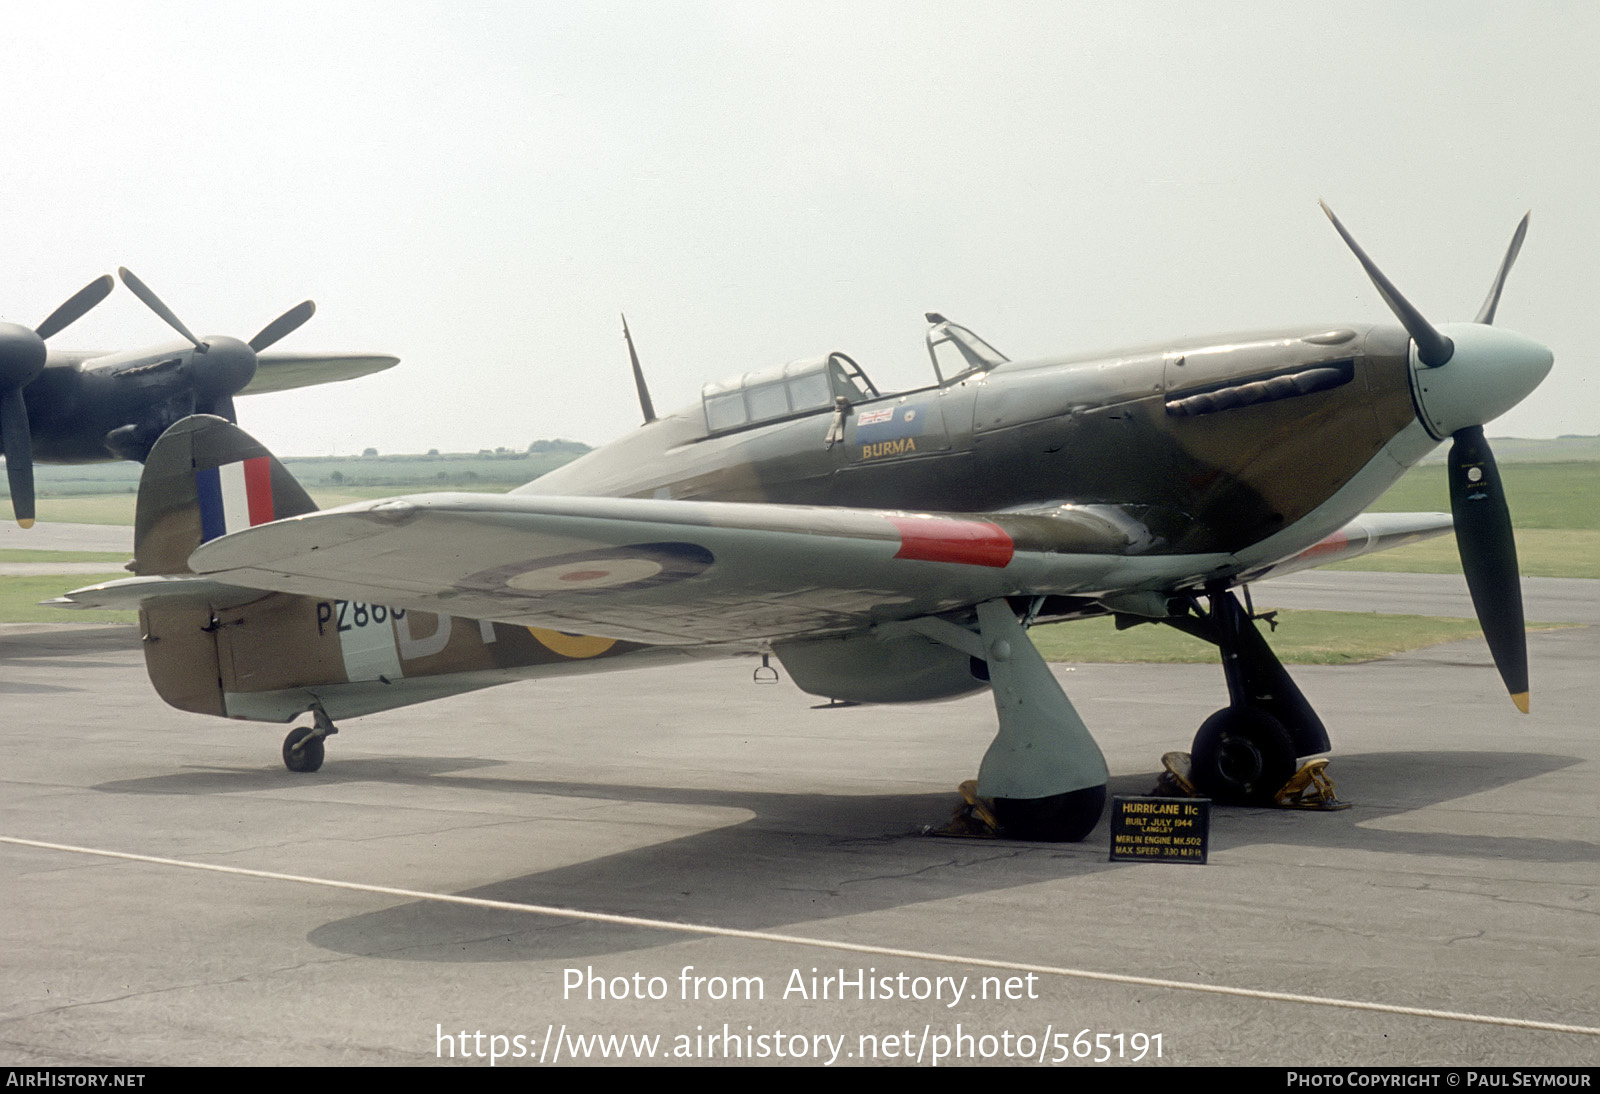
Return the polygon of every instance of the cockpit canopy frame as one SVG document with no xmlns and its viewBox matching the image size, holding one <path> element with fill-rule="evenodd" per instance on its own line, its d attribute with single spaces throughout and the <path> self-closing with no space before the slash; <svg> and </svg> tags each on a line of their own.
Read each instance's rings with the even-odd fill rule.
<svg viewBox="0 0 1600 1094">
<path fill-rule="evenodd" d="M 837 398 L 844 397 L 851 405 L 880 397 L 880 393 L 854 360 L 842 353 L 835 352 L 749 373 L 729 380 L 705 384 L 702 389 L 702 399 L 708 433 L 718 434 L 833 409 Z"/>
<path fill-rule="evenodd" d="M 1008 358 L 968 328 L 950 321 L 939 313 L 929 312 L 924 316 L 931 326 L 925 335 L 926 346 L 939 386 L 943 386 L 979 372 L 986 372 L 1008 362 Z M 951 373 L 948 377 L 941 365 L 941 355 L 945 358 Z"/>
</svg>

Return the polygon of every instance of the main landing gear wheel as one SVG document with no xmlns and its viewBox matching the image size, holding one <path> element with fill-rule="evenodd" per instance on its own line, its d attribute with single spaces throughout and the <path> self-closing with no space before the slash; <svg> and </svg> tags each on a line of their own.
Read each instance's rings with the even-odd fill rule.
<svg viewBox="0 0 1600 1094">
<path fill-rule="evenodd" d="M 993 812 L 1007 838 L 1043 842 L 1077 842 L 1085 838 L 1098 824 L 1104 808 L 1106 797 L 1106 786 L 1095 786 L 1044 798 L 1026 799 L 995 798 L 992 802 Z"/>
<path fill-rule="evenodd" d="M 292 729 L 285 739 L 282 751 L 284 763 L 290 771 L 308 773 L 317 771 L 323 764 L 325 753 L 324 739 L 314 728 L 301 726 Z"/>
<path fill-rule="evenodd" d="M 1202 724 L 1192 746 L 1192 780 L 1202 791 L 1218 801 L 1237 804 L 1272 805 L 1275 795 L 1296 773 L 1296 753 L 1290 735 L 1280 722 L 1262 711 L 1247 707 L 1233 706 L 1217 711 Z"/>
</svg>

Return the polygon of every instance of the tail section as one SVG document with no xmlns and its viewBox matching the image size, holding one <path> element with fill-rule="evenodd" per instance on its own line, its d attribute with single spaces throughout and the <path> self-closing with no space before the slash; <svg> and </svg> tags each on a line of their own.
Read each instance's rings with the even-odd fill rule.
<svg viewBox="0 0 1600 1094">
<path fill-rule="evenodd" d="M 285 723 L 312 709 L 324 718 L 348 718 L 487 687 L 521 677 L 589 671 L 599 662 L 644 649 L 631 643 L 352 601 L 263 591 L 197 576 L 188 567 L 189 556 L 205 541 L 253 526 L 309 514 L 318 507 L 275 457 L 250 436 L 220 418 L 196 415 L 171 426 L 150 451 L 137 496 L 134 576 L 71 592 L 54 602 L 64 607 L 139 608 L 148 674 L 159 696 L 178 709 L 236 719 Z"/>
<path fill-rule="evenodd" d="M 84 607 L 139 606 L 148 674 L 159 696 L 179 709 L 237 719 L 286 722 L 313 708 L 332 718 L 352 717 L 506 682 L 518 676 L 581 670 L 601 659 L 637 650 L 637 645 L 373 604 L 263 591 L 225 584 L 192 574 L 187 559 L 203 542 L 259 524 L 313 513 L 318 507 L 276 458 L 248 434 L 218 417 L 194 416 L 175 424 L 153 445 L 142 476 L 137 503 L 134 570 L 138 576 L 67 594 L 63 602 Z"/>
<path fill-rule="evenodd" d="M 317 506 L 277 459 L 256 440 L 224 419 L 197 414 L 172 425 L 153 445 L 141 477 L 136 509 L 134 572 L 142 578 L 189 574 L 188 558 L 202 542 L 257 524 L 316 511 Z M 173 707 L 225 717 L 233 665 L 218 641 L 219 609 L 227 602 L 298 599 L 245 591 L 212 590 L 203 595 L 186 595 L 150 600 L 141 605 L 140 619 L 148 673 L 156 692 Z"/>
<path fill-rule="evenodd" d="M 221 418 L 197 414 L 174 424 L 153 445 L 140 480 L 136 514 L 134 572 L 142 576 L 190 573 L 188 558 L 201 543 L 243 528 L 317 511 L 315 503 L 281 463 L 255 439 Z"/>
</svg>

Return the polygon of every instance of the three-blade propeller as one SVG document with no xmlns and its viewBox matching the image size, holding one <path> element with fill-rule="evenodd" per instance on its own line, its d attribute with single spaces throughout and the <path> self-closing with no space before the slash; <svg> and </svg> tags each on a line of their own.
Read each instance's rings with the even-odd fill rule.
<svg viewBox="0 0 1600 1094">
<path fill-rule="evenodd" d="M 1530 217 L 1521 220 L 1474 324 L 1453 326 L 1454 339 L 1428 322 L 1377 267 L 1324 203 L 1323 209 L 1414 343 L 1418 362 L 1432 372 L 1416 374 L 1417 396 L 1424 423 L 1437 438 L 1447 429 L 1453 442 L 1448 461 L 1450 497 L 1459 555 L 1475 609 L 1496 666 L 1517 708 L 1527 713 L 1529 688 L 1524 615 L 1512 525 L 1501 478 L 1481 425 L 1508 407 L 1507 392 L 1519 398 L 1549 370 L 1550 352 L 1513 334 L 1488 334 L 1508 274 L 1521 249 Z M 1459 371 L 1452 384 L 1446 376 Z"/>
<path fill-rule="evenodd" d="M 32 527 L 35 517 L 35 497 L 31 432 L 23 389 L 43 371 L 48 356 L 44 341 L 79 319 L 112 292 L 114 282 L 110 275 L 104 275 L 91 282 L 52 312 L 38 327 L 31 329 L 18 324 L 0 323 L 0 448 L 4 449 L 13 510 L 18 524 L 24 528 Z"/>
</svg>

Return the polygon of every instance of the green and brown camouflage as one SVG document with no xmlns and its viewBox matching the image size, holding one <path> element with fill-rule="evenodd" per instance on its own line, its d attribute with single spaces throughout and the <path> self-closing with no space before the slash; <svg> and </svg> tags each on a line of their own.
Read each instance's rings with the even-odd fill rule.
<svg viewBox="0 0 1600 1094">
<path fill-rule="evenodd" d="M 233 425 L 203 415 L 174 424 L 153 447 L 140 488 L 135 577 L 67 595 L 74 606 L 141 606 L 147 662 L 159 693 L 174 706 L 237 718 L 284 721 L 311 710 L 317 727 L 292 733 L 284 756 L 296 770 L 314 770 L 333 721 L 516 679 L 739 652 L 780 657 L 804 691 L 867 703 L 929 700 L 990 686 L 1001 725 L 977 782 L 1011 831 L 1035 838 L 1080 838 L 1098 819 L 1107 772 L 1098 748 L 1025 633 L 1033 621 L 1103 614 L 1169 623 L 1220 647 L 1231 703 L 1202 726 L 1193 750 L 1199 784 L 1228 800 L 1265 801 L 1293 774 L 1295 759 L 1328 750 L 1327 732 L 1230 591 L 1245 582 L 1449 531 L 1445 515 L 1362 512 L 1443 438 L 1452 437 L 1452 503 L 1469 584 L 1507 690 L 1527 710 L 1526 658 L 1514 550 L 1503 492 L 1481 426 L 1536 388 L 1553 363 L 1548 348 L 1489 324 L 1523 231 L 1520 227 L 1476 323 L 1430 326 L 1336 224 L 1402 326 L 1334 324 L 1196 339 L 1098 354 L 1011 361 L 969 330 L 931 313 L 927 343 L 937 383 L 907 392 L 882 393 L 853 359 L 838 351 L 706 385 L 698 404 L 657 417 L 636 367 L 644 426 L 508 495 L 427 494 L 365 502 L 319 513 L 278 461 Z M 307 734 L 316 758 L 296 760 Z"/>
<path fill-rule="evenodd" d="M 1109 507 L 1141 532 L 1138 550 L 1162 553 L 1234 552 L 1300 521 L 1348 484 L 1414 420 L 1406 334 L 1395 327 L 1326 327 L 1236 335 L 1101 354 L 1009 362 L 959 375 L 939 386 L 882 395 L 836 368 L 820 369 L 832 387 L 809 408 L 713 430 L 709 406 L 735 384 L 709 386 L 703 402 L 661 418 L 520 488 L 516 493 L 669 498 L 957 512 L 1057 512 L 1062 504 Z M 849 401 L 842 444 L 824 444 L 838 397 Z M 759 374 L 743 387 L 747 395 L 762 384 Z M 849 360 L 836 353 L 817 361 Z M 1098 539 L 1085 547 L 1106 550 Z"/>
</svg>

